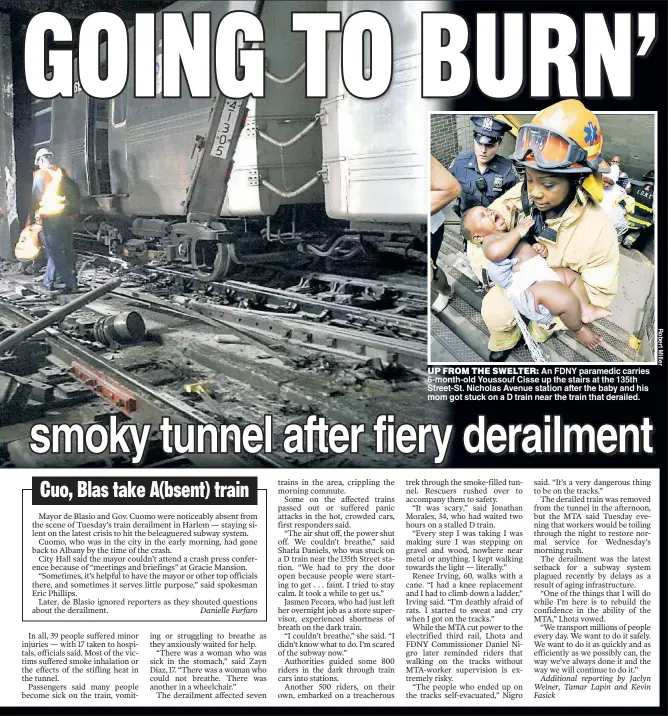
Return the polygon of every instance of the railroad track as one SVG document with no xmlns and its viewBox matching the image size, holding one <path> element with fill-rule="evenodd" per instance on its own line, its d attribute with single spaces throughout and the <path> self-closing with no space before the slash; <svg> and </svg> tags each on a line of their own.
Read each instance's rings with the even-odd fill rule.
<svg viewBox="0 0 668 716">
<path fill-rule="evenodd" d="M 86 308 L 109 313 L 135 308 L 141 311 L 154 336 L 144 343 L 113 350 L 53 328 L 41 334 L 53 361 L 71 378 L 73 373 L 87 390 L 102 396 L 113 405 L 101 404 L 89 413 L 88 421 L 104 421 L 105 410 L 121 409 L 129 420 L 154 426 L 167 414 L 174 424 L 261 424 L 263 415 L 275 415 L 275 444 L 279 444 L 284 426 L 313 414 L 325 416 L 327 420 L 349 424 L 372 422 L 379 413 L 394 413 L 399 423 L 414 420 L 416 406 L 423 404 L 424 383 L 417 374 L 403 369 L 402 364 L 424 369 L 424 348 L 411 341 L 313 321 L 311 316 L 254 311 L 235 305 L 207 303 L 210 297 L 192 291 L 179 306 L 163 296 L 148 293 L 141 287 L 119 289 Z M 358 456 L 351 458 L 313 454 L 294 456 L 276 452 L 265 460 L 254 456 L 191 455 L 191 463 L 197 466 L 233 467 L 311 465 L 326 467 L 368 459 L 377 464 L 374 446 L 370 442 Z M 0 318 L 4 324 L 25 325 L 67 298 L 26 291 L 7 290 L 0 298 Z M 210 380 L 214 402 L 184 392 L 185 384 Z M 3 276 L 4 286 L 36 284 L 31 278 Z M 184 463 L 159 454 L 153 464 L 180 466 Z M 424 419 L 439 423 L 443 414 L 430 414 L 430 406 L 423 407 Z M 410 457 L 391 456 L 393 467 L 406 458 L 406 464 L 415 464 Z M 50 420 L 68 422 L 72 417 L 54 418 L 52 411 Z M 31 379 L 41 381 L 41 373 L 35 373 Z M 5 439 L 0 429 L 0 451 Z M 26 348 L 32 352 L 39 341 Z M 79 415 L 74 422 L 85 422 Z"/>
<path fill-rule="evenodd" d="M 137 270 L 117 258 L 89 252 L 80 252 L 85 261 L 112 267 L 121 264 L 128 270 L 128 283 L 134 286 L 131 293 L 125 292 L 125 297 L 156 307 L 158 298 L 171 298 L 172 308 L 177 308 L 175 302 L 195 313 L 217 321 L 238 326 L 267 338 L 276 337 L 300 346 L 306 346 L 354 357 L 373 357 L 419 369 L 424 369 L 428 334 L 426 317 L 427 309 L 426 293 L 417 282 L 397 280 L 374 280 L 351 276 L 317 273 L 281 272 L 279 277 L 273 276 L 273 286 L 237 280 L 207 282 L 197 278 L 186 270 L 150 265 Z"/>
<path fill-rule="evenodd" d="M 128 371 L 89 347 L 88 342 L 67 336 L 55 328 L 44 328 L 46 335 L 43 339 L 50 349 L 52 357 L 58 362 L 71 367 L 74 374 L 93 392 L 103 396 L 134 422 L 151 425 L 153 432 L 157 432 L 160 423 L 164 417 L 169 417 L 173 425 L 210 424 L 212 419 L 207 413 L 185 402 L 172 392 L 159 389 Z M 0 316 L 18 326 L 26 326 L 36 319 L 33 312 L 13 305 L 4 298 L 0 297 Z M 286 466 L 281 460 L 268 455 L 258 455 L 253 459 L 232 454 L 225 456 L 225 464 L 230 467 L 249 467 L 261 465 L 268 467 Z M 212 467 L 212 455 L 190 455 L 191 462 L 200 467 Z"/>
</svg>

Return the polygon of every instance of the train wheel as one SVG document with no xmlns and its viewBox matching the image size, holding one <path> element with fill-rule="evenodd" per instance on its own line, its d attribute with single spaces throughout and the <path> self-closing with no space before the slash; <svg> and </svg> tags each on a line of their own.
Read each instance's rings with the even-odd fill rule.
<svg viewBox="0 0 668 716">
<path fill-rule="evenodd" d="M 214 241 L 210 239 L 194 239 L 191 248 L 191 264 L 195 275 L 198 279 L 211 282 L 220 280 L 227 276 L 231 268 L 231 258 L 228 244 Z"/>
</svg>

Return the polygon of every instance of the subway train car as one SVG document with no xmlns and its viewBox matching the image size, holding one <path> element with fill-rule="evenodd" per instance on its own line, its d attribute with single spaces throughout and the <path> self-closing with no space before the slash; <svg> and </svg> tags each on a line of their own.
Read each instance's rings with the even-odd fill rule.
<svg viewBox="0 0 668 716">
<path fill-rule="evenodd" d="M 370 230 L 395 227 L 400 231 L 425 224 L 428 171 L 426 161 L 429 145 L 428 112 L 444 109 L 442 101 L 421 99 L 421 12 L 444 10 L 442 2 L 406 2 L 330 0 L 328 10 L 342 13 L 342 26 L 351 15 L 362 10 L 375 11 L 384 15 L 391 25 L 393 37 L 393 63 L 392 82 L 387 92 L 375 99 L 358 99 L 347 91 L 341 73 L 341 34 L 333 33 L 329 36 L 327 61 L 328 95 L 322 102 L 323 175 L 327 213 L 330 217 L 347 220 Z M 364 66 L 368 67 L 369 57 L 365 56 Z"/>
<path fill-rule="evenodd" d="M 33 150 L 48 146 L 82 189 L 85 233 L 108 246 L 110 252 L 128 255 L 159 249 L 168 261 L 189 264 L 200 279 L 215 280 L 226 276 L 235 264 L 272 260 L 268 247 L 279 246 L 284 257 L 287 250 L 341 259 L 354 257 L 365 239 L 381 246 L 407 246 L 424 237 L 428 134 L 426 111 L 440 108 L 420 98 L 420 12 L 440 8 L 441 3 L 323 1 L 319 0 L 205 2 L 188 0 L 170 5 L 164 12 L 182 12 L 192 33 L 193 12 L 210 12 L 212 34 L 226 11 L 243 9 L 260 15 L 265 29 L 265 97 L 248 100 L 246 120 L 234 154 L 233 166 L 220 215 L 204 222 L 189 214 L 187 201 L 195 181 L 207 182 L 209 193 L 217 191 L 216 178 L 198 172 L 217 97 L 193 98 L 185 81 L 179 99 L 161 96 L 162 42 L 156 44 L 156 98 L 135 98 L 132 70 L 125 91 L 109 101 L 88 96 L 75 84 L 75 97 L 32 101 Z M 291 32 L 291 13 L 298 11 L 318 12 L 328 10 L 342 13 L 342 26 L 348 16 L 361 10 L 380 10 L 392 24 L 394 49 L 393 84 L 378 100 L 359 100 L 349 95 L 341 77 L 341 34 L 329 33 L 327 53 L 328 95 L 324 100 L 305 97 L 305 34 Z M 162 38 L 162 13 L 156 15 L 156 38 Z M 129 29 L 130 63 L 133 67 L 134 29 Z"/>
</svg>

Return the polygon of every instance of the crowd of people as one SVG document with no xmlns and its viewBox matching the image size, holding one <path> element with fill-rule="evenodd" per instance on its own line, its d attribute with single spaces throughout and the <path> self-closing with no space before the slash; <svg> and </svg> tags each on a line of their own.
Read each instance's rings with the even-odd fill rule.
<svg viewBox="0 0 668 716">
<path fill-rule="evenodd" d="M 470 266 L 485 291 L 481 313 L 489 332 L 490 361 L 504 361 L 522 338 L 517 316 L 528 319 L 528 331 L 537 342 L 544 342 L 555 330 L 571 330 L 584 346 L 594 350 L 601 341 L 587 324 L 612 313 L 607 309 L 618 291 L 620 244 L 629 229 L 629 217 L 633 217 L 636 203 L 628 175 L 621 169 L 622 157 L 614 154 L 607 163 L 603 157 L 603 130 L 597 117 L 578 100 L 563 100 L 539 112 L 531 122 L 518 127 L 514 151 L 508 158 L 498 155 L 503 136 L 513 128 L 508 123 L 490 116 L 473 116 L 474 151 L 457 155 L 447 170 L 432 156 L 431 208 L 432 216 L 431 250 L 433 285 L 438 295 L 431 308 L 435 314 L 446 309 L 453 292 L 436 262 L 442 240 L 445 207 L 456 199 L 453 209 L 461 219 L 461 230 Z M 645 175 L 645 193 L 636 192 L 640 207 L 651 212 L 653 172 Z"/>
</svg>

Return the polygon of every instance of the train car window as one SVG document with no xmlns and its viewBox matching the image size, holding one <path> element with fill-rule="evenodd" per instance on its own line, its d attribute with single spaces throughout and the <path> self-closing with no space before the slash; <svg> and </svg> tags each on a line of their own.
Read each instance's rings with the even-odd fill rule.
<svg viewBox="0 0 668 716">
<path fill-rule="evenodd" d="M 35 145 L 50 142 L 52 134 L 52 108 L 50 106 L 33 113 L 33 144 Z"/>
<path fill-rule="evenodd" d="M 126 92 L 123 92 L 113 99 L 113 104 L 112 123 L 115 128 L 124 124 L 125 124 L 127 113 L 127 96 Z"/>
</svg>

